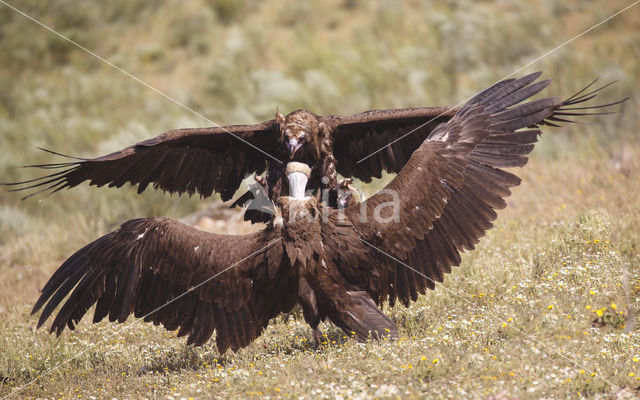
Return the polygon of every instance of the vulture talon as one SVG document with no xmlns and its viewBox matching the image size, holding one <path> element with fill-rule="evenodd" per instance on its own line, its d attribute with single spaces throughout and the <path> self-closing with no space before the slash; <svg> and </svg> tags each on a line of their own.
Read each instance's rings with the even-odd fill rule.
<svg viewBox="0 0 640 400">
<path fill-rule="evenodd" d="M 312 329 L 313 343 L 313 348 L 316 349 L 321 347 L 324 341 L 322 337 L 322 332 L 317 325 L 316 327 Z"/>
<path fill-rule="evenodd" d="M 353 178 L 346 178 L 339 182 L 339 187 L 343 189 L 351 189 L 350 186 L 353 182 Z"/>
<path fill-rule="evenodd" d="M 259 175 L 256 174 L 253 179 L 265 189 L 265 192 L 267 189 L 267 180 L 263 177 Z"/>
</svg>

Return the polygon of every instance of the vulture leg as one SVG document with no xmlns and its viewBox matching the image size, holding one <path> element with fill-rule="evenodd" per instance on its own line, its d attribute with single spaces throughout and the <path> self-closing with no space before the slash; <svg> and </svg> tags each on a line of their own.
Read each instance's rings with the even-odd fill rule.
<svg viewBox="0 0 640 400">
<path fill-rule="evenodd" d="M 303 310 L 303 315 L 306 321 L 311 327 L 313 331 L 314 344 L 317 346 L 322 342 L 321 337 L 321 332 L 318 327 L 320 320 L 316 297 L 314 292 L 305 278 L 301 275 L 299 276 L 298 291 L 298 298 Z"/>
<path fill-rule="evenodd" d="M 322 333 L 318 326 L 316 326 L 312 331 L 312 333 L 314 341 L 314 347 L 319 347 L 322 343 L 323 342 Z"/>
<path fill-rule="evenodd" d="M 265 192 L 268 192 L 268 183 L 266 179 L 261 176 L 256 174 L 254 177 L 254 180 L 264 188 Z"/>
</svg>

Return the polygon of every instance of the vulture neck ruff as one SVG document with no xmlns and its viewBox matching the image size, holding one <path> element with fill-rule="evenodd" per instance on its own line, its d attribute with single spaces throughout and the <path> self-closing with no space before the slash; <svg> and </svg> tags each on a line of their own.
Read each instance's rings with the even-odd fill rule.
<svg viewBox="0 0 640 400">
<path fill-rule="evenodd" d="M 305 200 L 305 195 L 306 185 L 310 177 L 311 170 L 309 166 L 306 164 L 298 162 L 291 162 L 287 164 L 286 173 L 289 183 L 289 196 L 298 200 Z"/>
</svg>

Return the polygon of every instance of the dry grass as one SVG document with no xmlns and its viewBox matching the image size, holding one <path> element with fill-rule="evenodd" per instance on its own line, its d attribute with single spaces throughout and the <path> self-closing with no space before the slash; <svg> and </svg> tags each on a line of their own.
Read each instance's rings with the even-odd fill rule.
<svg viewBox="0 0 640 400">
<path fill-rule="evenodd" d="M 0 192 L 0 396 L 62 398 L 213 398 L 424 398 L 622 398 L 640 395 L 640 340 L 636 318 L 640 308 L 640 155 L 638 99 L 631 99 L 620 115 L 589 119 L 593 124 L 546 130 L 527 167 L 516 171 L 523 179 L 493 229 L 442 284 L 410 306 L 385 310 L 397 321 L 404 338 L 396 342 L 354 343 L 333 326 L 324 325 L 328 343 L 317 350 L 309 346 L 310 333 L 299 314 L 276 320 L 254 344 L 236 353 L 217 354 L 213 341 L 202 348 L 188 347 L 171 332 L 132 320 L 123 325 L 81 323 L 77 331 L 56 338 L 34 328 L 36 319 L 28 314 L 40 288 L 59 263 L 83 245 L 130 218 L 155 215 L 183 216 L 200 208 L 200 201 L 150 192 L 138 197 L 132 190 L 98 190 L 87 187 L 21 202 L 16 194 Z M 220 124 L 256 121 L 271 117 L 277 104 L 283 112 L 303 106 L 321 114 L 358 112 L 366 109 L 454 103 L 501 77 L 625 5 L 586 1 L 502 2 L 370 2 L 346 0 L 298 2 L 200 0 L 189 2 L 112 1 L 102 5 L 59 0 L 54 8 L 35 1 L 20 4 L 25 10 Z M 18 165 L 56 160 L 33 147 L 43 146 L 79 156 L 105 153 L 173 127 L 207 124 L 0 5 L 0 173 L 0 181 L 31 177 L 35 171 L 14 169 Z M 567 96 L 595 77 L 620 80 L 601 101 L 638 94 L 640 35 L 635 26 L 640 9 L 634 9 L 527 69 L 541 69 L 556 81 L 549 94 Z M 215 229 L 230 231 L 243 230 L 231 220 Z M 363 189 L 374 192 L 385 179 Z"/>
</svg>

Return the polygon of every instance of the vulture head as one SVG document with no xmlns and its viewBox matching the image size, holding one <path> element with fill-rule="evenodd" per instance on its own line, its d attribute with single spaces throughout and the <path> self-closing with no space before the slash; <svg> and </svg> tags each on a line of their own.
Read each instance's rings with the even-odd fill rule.
<svg viewBox="0 0 640 400">
<path fill-rule="evenodd" d="M 278 112 L 275 117 L 280 129 L 281 137 L 287 149 L 290 160 L 304 160 L 312 155 L 319 156 L 319 133 L 322 127 L 322 123 L 316 115 L 306 110 L 296 110 L 286 116 Z"/>
<path fill-rule="evenodd" d="M 305 195 L 306 185 L 311 175 L 311 168 L 306 164 L 298 162 L 291 162 L 287 164 L 286 170 L 286 174 L 289 184 L 289 193 L 291 198 L 298 200 L 304 200 L 306 199 Z"/>
</svg>

